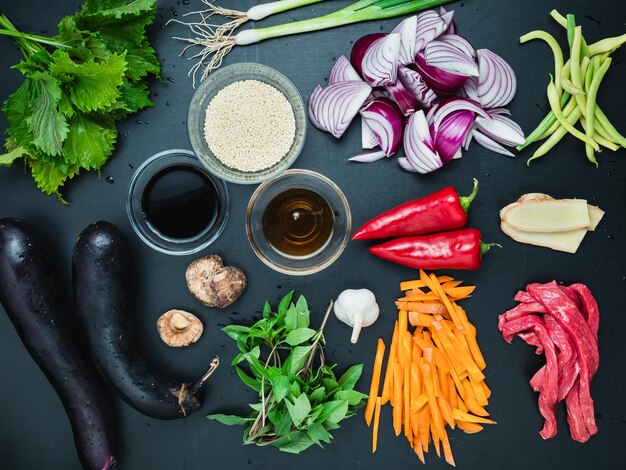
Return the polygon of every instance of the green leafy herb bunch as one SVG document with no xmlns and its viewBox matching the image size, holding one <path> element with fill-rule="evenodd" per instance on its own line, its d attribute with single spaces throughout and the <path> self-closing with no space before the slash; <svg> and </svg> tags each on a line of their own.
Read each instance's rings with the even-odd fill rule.
<svg viewBox="0 0 626 470">
<path fill-rule="evenodd" d="M 58 35 L 51 38 L 20 32 L 5 15 L 0 15 L 0 34 L 13 37 L 25 58 L 15 66 L 26 78 L 22 85 L 4 102 L 3 111 L 9 124 L 5 145 L 7 153 L 0 155 L 0 165 L 8 166 L 21 157 L 40 190 L 47 194 L 60 195 L 60 188 L 82 170 L 99 170 L 112 154 L 117 137 L 116 122 L 146 107 L 153 106 L 146 82 L 149 75 L 159 76 L 160 66 L 155 53 L 146 36 L 145 28 L 153 22 L 156 8 L 156 0 L 86 0 L 80 11 L 61 20 L 58 26 Z"/>
<path fill-rule="evenodd" d="M 330 443 L 332 437 L 329 432 L 338 428 L 341 421 L 353 415 L 368 396 L 353 389 L 362 372 L 362 364 L 352 366 L 337 380 L 334 371 L 335 365 L 327 362 L 324 351 L 325 342 L 323 330 L 332 308 L 332 301 L 318 330 L 310 329 L 310 314 L 306 299 L 302 296 L 293 304 L 293 291 L 282 299 L 275 313 L 267 301 L 263 311 L 263 318 L 251 326 L 232 325 L 222 328 L 224 332 L 237 343 L 240 352 L 231 362 L 242 382 L 259 394 L 259 403 L 251 404 L 252 414 L 248 417 L 218 414 L 208 415 L 209 419 L 228 425 L 246 425 L 243 438 L 244 444 L 273 445 L 283 451 L 297 454 L 315 444 Z"/>
</svg>

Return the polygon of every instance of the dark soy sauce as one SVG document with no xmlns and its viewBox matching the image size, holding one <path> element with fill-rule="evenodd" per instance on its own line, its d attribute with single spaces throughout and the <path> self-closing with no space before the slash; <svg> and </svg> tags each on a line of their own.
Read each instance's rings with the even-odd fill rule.
<svg viewBox="0 0 626 470">
<path fill-rule="evenodd" d="M 217 219 L 219 203 L 217 190 L 209 177 L 193 167 L 185 165 L 177 165 L 162 170 L 153 176 L 144 189 L 141 203 L 144 216 L 152 228 L 166 238 L 179 239 L 193 239 L 199 237 L 213 225 Z"/>
</svg>

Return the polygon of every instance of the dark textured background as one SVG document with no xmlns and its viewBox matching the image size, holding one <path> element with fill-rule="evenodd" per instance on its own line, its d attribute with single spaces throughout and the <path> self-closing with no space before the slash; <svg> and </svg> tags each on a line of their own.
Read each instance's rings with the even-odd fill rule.
<svg viewBox="0 0 626 470">
<path fill-rule="evenodd" d="M 498 424 L 476 435 L 451 432 L 453 452 L 460 468 L 526 468 L 613 469 L 626 467 L 626 403 L 624 396 L 626 353 L 624 304 L 626 287 L 625 151 L 601 154 L 599 170 L 585 161 L 584 146 L 569 136 L 550 156 L 527 167 L 528 150 L 515 160 L 491 153 L 474 144 L 463 159 L 428 177 L 401 172 L 394 159 L 370 165 L 349 164 L 345 159 L 359 150 L 360 134 L 357 123 L 340 142 L 311 128 L 306 146 L 295 166 L 318 171 L 337 181 L 350 201 L 356 227 L 380 211 L 451 184 L 467 194 L 473 176 L 481 181 L 481 191 L 470 212 L 470 224 L 482 230 L 486 240 L 504 245 L 486 256 L 483 267 L 476 273 L 451 273 L 479 286 L 473 297 L 463 303 L 478 330 L 478 339 L 488 363 L 487 380 L 494 393 L 488 409 Z M 20 165 L 0 169 L 0 216 L 20 217 L 32 223 L 52 240 L 68 297 L 71 251 L 76 235 L 90 222 L 103 218 L 116 224 L 129 236 L 138 270 L 135 283 L 137 339 L 155 369 L 189 379 L 199 376 L 216 352 L 224 362 L 211 381 L 203 410 L 182 421 L 160 422 L 141 415 L 116 398 L 115 405 L 121 469 L 186 469 L 209 468 L 263 469 L 372 468 L 420 468 L 405 439 L 393 437 L 389 407 L 383 410 L 378 453 L 370 454 L 371 435 L 359 414 L 334 433 L 335 441 L 324 449 L 315 448 L 300 456 L 285 455 L 272 448 L 241 447 L 241 429 L 205 420 L 208 412 L 242 412 L 254 398 L 228 369 L 236 348 L 219 329 L 220 324 L 249 323 L 267 298 L 274 301 L 290 289 L 306 294 L 318 323 L 327 300 L 348 287 L 368 287 L 376 293 L 383 312 L 376 325 L 363 331 L 358 346 L 349 345 L 349 329 L 334 319 L 327 327 L 328 352 L 341 371 L 354 362 L 366 362 L 360 389 L 367 390 L 377 336 L 390 340 L 399 281 L 415 277 L 415 272 L 369 257 L 365 243 L 352 243 L 332 268 L 308 278 L 290 278 L 274 272 L 257 260 L 245 239 L 244 210 L 254 187 L 229 185 L 232 197 L 231 216 L 226 231 L 209 252 L 219 252 L 229 264 L 244 267 L 251 285 L 238 303 L 223 311 L 201 307 L 186 290 L 183 272 L 192 258 L 161 255 L 143 245 L 132 232 L 124 208 L 127 185 L 134 168 L 152 154 L 170 148 L 189 148 L 185 122 L 188 104 L 194 91 L 186 74 L 190 63 L 177 56 L 182 46 L 170 37 L 187 33 L 182 27 L 163 27 L 166 20 L 202 6 L 199 1 L 162 0 L 150 34 L 162 62 L 166 84 L 152 83 L 155 106 L 123 123 L 115 155 L 99 176 L 85 173 L 63 192 L 72 205 L 65 206 L 41 194 Z M 537 435 L 542 423 L 537 407 L 537 396 L 526 383 L 541 363 L 530 348 L 517 339 L 511 347 L 502 340 L 496 327 L 497 315 L 513 306 L 513 294 L 531 281 L 585 282 L 596 296 L 601 308 L 600 347 L 601 365 L 592 387 L 600 433 L 583 446 L 570 440 L 563 405 L 559 405 L 559 435 L 546 443 Z M 548 29 L 563 41 L 566 35 L 548 18 L 549 8 L 575 13 L 589 42 L 626 32 L 626 4 L 621 0 L 581 1 L 526 1 L 472 0 L 452 3 L 462 34 L 478 47 L 491 48 L 511 63 L 519 79 L 518 95 L 510 107 L 514 117 L 528 132 L 546 113 L 545 86 L 553 64 L 546 45 L 536 42 L 520 47 L 516 38 L 533 29 Z M 5 314 L 0 315 L 0 469 L 79 469 L 67 418 L 56 395 L 25 350 Z M 576 256 L 514 243 L 499 231 L 498 210 L 522 193 L 541 191 L 557 197 L 584 197 L 608 211 L 597 232 L 588 235 Z M 327 76 L 335 58 L 350 51 L 352 41 L 369 32 L 392 29 L 399 19 L 275 40 L 235 50 L 225 62 L 254 61 L 273 66 L 291 78 L 305 96 Z M 81 1 L 0 1 L 0 7 L 22 30 L 53 35 L 60 17 L 75 11 Z M 193 311 L 204 320 L 205 332 L 199 343 L 185 350 L 170 349 L 159 340 L 154 323 L 163 311 L 176 307 Z M 626 133 L 625 51 L 619 51 L 598 99 L 616 127 Z M 0 38 L 0 100 L 4 100 L 23 81 L 19 72 L 8 68 L 21 58 L 10 38 Z M 349 1 L 330 1 L 326 4 L 280 15 L 281 22 L 327 12 Z M 427 463 L 430 468 L 447 468 L 431 451 Z M 257 2 L 223 0 L 224 5 L 241 8 Z M 4 117 L 0 117 L 0 131 L 6 128 Z"/>
</svg>

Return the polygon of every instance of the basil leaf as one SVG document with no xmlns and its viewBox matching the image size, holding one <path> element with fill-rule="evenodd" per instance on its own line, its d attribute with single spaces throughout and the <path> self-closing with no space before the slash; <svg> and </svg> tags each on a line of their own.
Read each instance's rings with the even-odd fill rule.
<svg viewBox="0 0 626 470">
<path fill-rule="evenodd" d="M 253 378 L 249 376 L 239 367 L 235 367 L 236 372 L 241 381 L 247 386 L 256 392 L 260 392 L 261 386 L 260 380 Z"/>
<path fill-rule="evenodd" d="M 268 318 L 272 311 L 270 303 L 266 301 L 264 307 L 263 312 L 262 314 L 264 318 Z"/>
<path fill-rule="evenodd" d="M 309 400 L 305 394 L 301 394 L 294 402 L 293 404 L 288 401 L 285 402 L 287 408 L 293 422 L 296 427 L 300 426 L 300 425 L 308 415 L 311 410 L 311 406 Z"/>
<path fill-rule="evenodd" d="M 298 328 L 294 330 L 289 332 L 286 337 L 285 340 L 286 343 L 292 346 L 296 346 L 312 338 L 317 332 L 309 328 Z"/>
<path fill-rule="evenodd" d="M 280 441 L 276 444 L 280 451 L 291 453 L 298 454 L 303 451 L 310 447 L 314 443 L 304 433 L 300 431 L 296 431 L 289 436 L 284 439 Z"/>
<path fill-rule="evenodd" d="M 279 304 L 278 309 L 277 311 L 278 315 L 283 315 L 286 313 L 289 306 L 294 293 L 293 289 L 283 298 Z"/>
<path fill-rule="evenodd" d="M 291 361 L 289 373 L 292 374 L 296 374 L 303 368 L 312 348 L 312 344 L 308 346 L 298 346 L 294 348 L 290 356 L 291 357 Z"/>
<path fill-rule="evenodd" d="M 286 376 L 282 375 L 278 375 L 271 380 L 272 392 L 275 400 L 279 403 L 282 401 L 289 391 L 291 384 L 289 380 Z"/>
<path fill-rule="evenodd" d="M 326 395 L 326 391 L 324 387 L 320 387 L 316 389 L 309 395 L 309 398 L 311 402 L 315 402 L 323 400 Z"/>
<path fill-rule="evenodd" d="M 294 330 L 298 327 L 298 314 L 297 309 L 292 304 L 288 309 L 285 316 L 284 323 L 287 332 Z"/>
<path fill-rule="evenodd" d="M 275 428 L 275 434 L 278 436 L 284 436 L 290 433 L 293 423 L 289 413 L 284 413 L 280 421 Z"/>
<path fill-rule="evenodd" d="M 318 423 L 314 423 L 307 429 L 306 434 L 308 438 L 316 444 L 321 446 L 320 442 L 330 443 L 332 437 L 324 427 L 323 425 Z"/>
<path fill-rule="evenodd" d="M 336 423 L 344 417 L 348 410 L 348 403 L 343 400 L 334 400 L 328 402 L 323 405 L 322 410 L 316 421 L 316 422 L 323 423 L 327 420 L 331 422 Z"/>
<path fill-rule="evenodd" d="M 362 373 L 363 364 L 358 364 L 350 367 L 341 377 L 338 383 L 339 387 L 343 390 L 352 390 L 360 377 Z"/>
<path fill-rule="evenodd" d="M 352 406 L 356 406 L 360 404 L 364 400 L 368 398 L 368 395 L 362 393 L 354 390 L 339 390 L 334 394 L 333 398 L 337 400 L 343 400 L 348 402 Z"/>
<path fill-rule="evenodd" d="M 216 414 L 212 414 L 205 417 L 210 420 L 214 420 L 226 425 L 242 425 L 247 423 L 252 420 L 249 418 L 245 418 L 233 415 Z"/>
<path fill-rule="evenodd" d="M 228 335 L 233 340 L 237 341 L 240 336 L 244 335 L 249 334 L 251 328 L 245 326 L 237 325 L 229 325 L 222 328 L 222 331 Z"/>
<path fill-rule="evenodd" d="M 322 382 L 323 382 L 324 387 L 327 391 L 328 395 L 329 394 L 333 392 L 339 388 L 339 384 L 334 380 L 325 378 Z"/>
</svg>

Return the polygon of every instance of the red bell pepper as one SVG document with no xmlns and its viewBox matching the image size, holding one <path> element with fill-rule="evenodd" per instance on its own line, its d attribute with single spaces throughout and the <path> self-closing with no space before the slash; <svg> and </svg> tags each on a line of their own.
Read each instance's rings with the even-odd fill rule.
<svg viewBox="0 0 626 470">
<path fill-rule="evenodd" d="M 380 245 L 374 246 L 369 249 L 371 253 L 383 259 L 414 268 L 427 270 L 448 269 L 477 270 L 480 266 L 482 255 L 494 244 L 486 244 L 481 241 L 481 233 L 477 229 L 470 228 L 466 229 L 428 235 L 407 237 L 395 239 Z"/>
<path fill-rule="evenodd" d="M 400 237 L 446 231 L 462 228 L 467 222 L 467 211 L 478 191 L 478 182 L 475 178 L 473 192 L 468 197 L 461 197 L 454 188 L 448 187 L 428 196 L 402 204 L 376 217 L 365 224 L 352 236 L 353 240 L 361 240 Z"/>
</svg>

